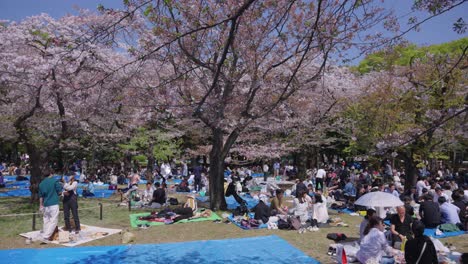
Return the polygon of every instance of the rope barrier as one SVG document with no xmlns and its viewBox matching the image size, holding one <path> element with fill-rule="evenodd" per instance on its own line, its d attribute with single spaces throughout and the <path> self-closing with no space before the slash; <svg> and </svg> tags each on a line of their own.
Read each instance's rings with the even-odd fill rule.
<svg viewBox="0 0 468 264">
<path fill-rule="evenodd" d="M 8 217 L 17 216 L 34 215 L 38 215 L 43 214 L 40 212 L 37 212 L 33 213 L 29 213 L 13 214 L 8 214 L 0 215 L 0 217 Z M 98 206 L 83 208 L 78 208 L 78 211 L 85 210 L 100 208 L 101 208 L 101 205 L 98 205 Z M 59 212 L 63 212 L 63 209 L 62 211 Z"/>
</svg>

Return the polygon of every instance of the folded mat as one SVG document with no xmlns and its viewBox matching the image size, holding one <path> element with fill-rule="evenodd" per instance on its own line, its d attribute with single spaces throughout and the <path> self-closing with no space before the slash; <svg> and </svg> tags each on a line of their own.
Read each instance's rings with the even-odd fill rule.
<svg viewBox="0 0 468 264">
<path fill-rule="evenodd" d="M 4 264 L 17 263 L 45 263 L 49 264 L 76 263 L 176 263 L 193 264 L 197 263 L 210 264 L 266 263 L 273 264 L 291 263 L 312 264 L 319 264 L 318 261 L 306 255 L 283 239 L 277 236 L 261 236 L 258 237 L 217 240 L 211 240 L 158 244 L 144 244 L 109 246 L 78 247 L 70 248 L 24 249 L 0 250 L 0 258 Z"/>
<path fill-rule="evenodd" d="M 140 220 L 137 218 L 144 216 L 148 216 L 152 214 L 147 212 L 148 213 L 143 213 L 131 214 L 129 215 L 130 219 L 131 226 L 135 228 L 139 225 L 146 224 L 150 226 L 156 226 L 165 225 L 165 223 L 163 222 L 156 222 L 152 221 Z M 208 221 L 221 220 L 221 219 L 216 213 L 212 212 L 210 217 L 206 218 L 185 219 L 175 222 L 176 223 L 184 223 L 193 222 Z"/>
</svg>

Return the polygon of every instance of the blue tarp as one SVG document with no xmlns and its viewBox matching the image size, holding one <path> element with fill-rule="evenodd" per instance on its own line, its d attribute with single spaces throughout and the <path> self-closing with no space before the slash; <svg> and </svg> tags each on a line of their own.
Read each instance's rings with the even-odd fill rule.
<svg viewBox="0 0 468 264">
<path fill-rule="evenodd" d="M 31 196 L 31 193 L 29 189 L 14 189 L 16 190 L 11 190 L 4 192 L 0 192 L 0 197 L 26 197 Z M 87 197 L 90 198 L 108 198 L 115 192 L 114 190 L 96 189 L 95 188 L 94 194 L 95 192 L 95 197 Z M 77 191 L 80 196 L 82 192 L 82 189 L 78 189 Z"/>
<path fill-rule="evenodd" d="M 240 197 L 246 201 L 248 209 L 252 209 L 253 208 L 258 204 L 259 200 L 253 198 L 249 195 L 244 195 Z M 232 195 L 228 197 L 225 197 L 227 205 L 227 209 L 232 210 L 236 209 L 239 205 Z M 205 196 L 203 197 L 196 197 L 197 200 L 201 202 L 208 202 L 209 200 L 209 196 Z M 267 205 L 269 206 L 269 202 Z"/>
<path fill-rule="evenodd" d="M 436 238 L 444 238 L 449 237 L 462 235 L 466 233 L 465 231 L 444 232 L 442 235 L 436 235 L 436 228 L 425 228 L 424 233 L 424 235 Z M 390 226 L 390 222 L 389 220 L 385 220 L 384 223 L 388 226 Z"/>
<path fill-rule="evenodd" d="M 112 263 L 176 263 L 193 264 L 197 263 L 210 264 L 241 264 L 257 263 L 286 264 L 294 263 L 311 264 L 319 264 L 318 261 L 306 255 L 301 251 L 291 245 L 286 241 L 277 236 L 256 237 L 237 239 L 198 241 L 177 243 L 107 246 L 64 248 L 0 250 L 0 258 L 4 264 L 17 263 L 45 263 L 49 264 L 76 263 L 91 263 L 95 264 Z"/>
<path fill-rule="evenodd" d="M 248 209 L 252 209 L 253 208 L 258 204 L 259 200 L 255 199 L 250 196 L 244 195 L 246 196 L 241 196 L 242 199 L 246 201 Z M 228 197 L 226 197 L 227 208 L 231 210 L 236 209 L 239 205 L 232 195 Z"/>
<path fill-rule="evenodd" d="M 433 229 L 426 228 L 424 232 L 424 235 L 429 236 L 436 238 L 443 238 L 448 237 L 457 236 L 465 234 L 465 231 L 459 231 L 449 232 L 445 232 L 441 235 L 436 235 L 436 230 L 435 228 Z"/>
<path fill-rule="evenodd" d="M 13 189 L 15 190 L 11 190 L 4 192 L 0 192 L 0 197 L 24 197 L 31 196 L 31 193 L 29 189 Z"/>
<path fill-rule="evenodd" d="M 258 177 L 263 177 L 264 175 L 264 173 L 252 173 L 252 175 L 251 175 L 253 178 Z"/>
</svg>

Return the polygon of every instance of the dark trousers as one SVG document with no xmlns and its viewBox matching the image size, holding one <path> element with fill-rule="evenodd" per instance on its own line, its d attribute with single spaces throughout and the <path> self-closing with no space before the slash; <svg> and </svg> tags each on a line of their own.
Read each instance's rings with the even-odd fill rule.
<svg viewBox="0 0 468 264">
<path fill-rule="evenodd" d="M 316 178 L 316 190 L 323 190 L 323 178 Z M 318 187 L 319 185 L 320 183 L 320 188 Z"/>
<path fill-rule="evenodd" d="M 201 178 L 196 178 L 195 177 L 194 182 L 195 191 L 197 191 L 197 192 L 201 190 Z"/>
<path fill-rule="evenodd" d="M 64 198 L 63 203 L 64 217 L 65 227 L 67 230 L 71 230 L 70 221 L 70 210 L 71 210 L 73 217 L 75 225 L 75 230 L 80 230 L 80 223 L 78 214 L 78 210 L 77 195 L 73 194 L 72 195 L 66 196 Z"/>
</svg>

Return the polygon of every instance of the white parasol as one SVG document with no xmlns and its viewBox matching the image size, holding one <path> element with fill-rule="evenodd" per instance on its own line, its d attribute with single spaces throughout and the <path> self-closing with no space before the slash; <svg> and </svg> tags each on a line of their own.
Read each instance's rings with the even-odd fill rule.
<svg viewBox="0 0 468 264">
<path fill-rule="evenodd" d="M 391 207 L 402 206 L 404 203 L 397 197 L 389 193 L 381 192 L 382 191 L 379 191 L 375 192 L 371 192 L 364 195 L 354 202 L 355 205 L 359 205 L 367 207 Z"/>
</svg>

